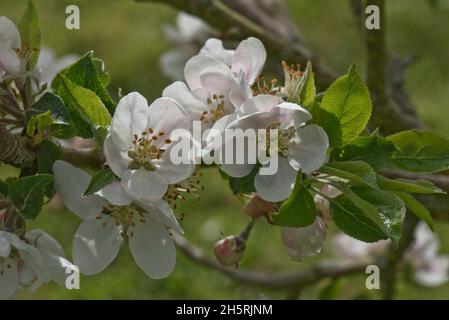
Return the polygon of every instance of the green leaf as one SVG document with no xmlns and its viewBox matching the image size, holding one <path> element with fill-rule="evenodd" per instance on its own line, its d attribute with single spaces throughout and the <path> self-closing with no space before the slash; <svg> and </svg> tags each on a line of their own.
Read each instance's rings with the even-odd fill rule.
<svg viewBox="0 0 449 320">
<path fill-rule="evenodd" d="M 50 132 L 51 136 L 52 136 L 59 139 L 69 139 L 75 136 L 76 134 L 76 129 L 70 125 L 65 123 L 53 123 L 50 128 Z"/>
<path fill-rule="evenodd" d="M 406 210 L 404 202 L 399 198 L 391 194 L 370 188 L 364 187 L 355 187 L 351 189 L 357 196 L 374 206 L 378 211 L 384 225 L 383 230 L 367 216 L 367 214 L 349 199 L 346 195 L 342 195 L 331 201 L 330 207 L 333 220 L 342 231 L 351 236 L 362 241 L 369 242 L 375 242 L 382 239 L 390 238 L 396 246 L 401 236 L 402 229 L 402 225 Z"/>
<path fill-rule="evenodd" d="M 64 76 L 60 74 L 58 76 L 61 82 L 61 86 L 66 91 L 68 100 L 65 104 L 70 103 L 79 114 L 85 122 L 89 123 L 89 124 L 93 130 L 97 126 L 108 126 L 111 121 L 111 117 L 108 111 L 98 96 L 92 91 L 76 84 Z"/>
<path fill-rule="evenodd" d="M 335 162 L 329 163 L 324 166 L 320 169 L 320 172 L 346 179 L 350 181 L 354 185 L 359 186 L 363 185 L 378 189 L 376 172 L 366 163 L 362 161 L 344 161 L 342 162 Z"/>
<path fill-rule="evenodd" d="M 94 52 L 90 51 L 83 56 L 76 62 L 69 67 L 61 71 L 58 75 L 62 75 L 78 86 L 88 89 L 96 94 L 104 104 L 111 115 L 114 114 L 116 104 L 110 96 L 105 88 L 98 72 L 99 67 L 103 68 L 103 73 L 102 77 L 105 77 L 104 72 L 104 68 L 99 65 L 98 58 L 95 63 L 92 53 Z M 52 84 L 52 88 L 59 88 L 62 84 L 59 77 L 56 77 Z"/>
<path fill-rule="evenodd" d="M 26 128 L 26 132 L 29 137 L 32 137 L 40 133 L 42 134 L 45 133 L 50 130 L 51 125 L 53 124 L 53 120 L 51 117 L 50 111 L 47 111 L 47 112 L 39 114 L 36 115 L 31 117 L 27 124 Z"/>
<path fill-rule="evenodd" d="M 316 209 L 313 196 L 304 184 L 301 173 L 299 173 L 296 180 L 294 188 L 290 196 L 282 205 L 276 214 L 273 215 L 273 220 L 277 225 L 293 227 L 303 227 L 311 224 L 315 221 L 316 215 Z"/>
<path fill-rule="evenodd" d="M 312 69 L 312 65 L 310 61 L 308 61 L 306 68 L 301 80 L 301 83 L 299 91 L 299 101 L 302 106 L 307 107 L 308 107 L 314 102 L 316 94 L 316 90 L 313 73 Z"/>
<path fill-rule="evenodd" d="M 37 161 L 38 173 L 52 173 L 52 169 L 53 163 L 57 160 L 61 158 L 61 152 L 58 146 L 54 143 L 48 140 L 45 140 L 37 145 L 38 150 L 37 151 Z"/>
<path fill-rule="evenodd" d="M 47 186 L 54 180 L 50 174 L 38 174 L 40 175 L 29 176 L 16 180 L 9 185 L 8 192 L 9 197 L 12 202 L 18 209 L 21 215 L 26 219 L 34 219 L 39 213 L 43 205 Z"/>
<path fill-rule="evenodd" d="M 347 74 L 337 79 L 327 90 L 324 94 L 321 104 L 314 113 L 314 122 L 322 127 L 326 132 L 329 138 L 330 146 L 335 147 L 342 147 L 354 140 L 365 128 L 371 115 L 372 107 L 370 94 L 362 79 L 356 72 L 353 65 Z"/>
<path fill-rule="evenodd" d="M 113 172 L 109 169 L 104 170 L 100 171 L 94 175 L 89 184 L 83 195 L 86 196 L 93 194 L 111 183 L 115 180 L 115 176 Z"/>
<path fill-rule="evenodd" d="M 399 150 L 395 153 L 393 155 L 390 162 L 390 168 L 401 170 L 414 172 L 429 173 L 439 172 L 449 169 L 449 139 L 445 138 L 434 132 L 415 130 L 408 130 L 386 137 L 391 141 L 392 141 Z"/>
<path fill-rule="evenodd" d="M 52 118 L 56 121 L 69 122 L 70 118 L 69 113 L 62 99 L 56 95 L 50 92 L 45 92 L 42 96 L 31 108 L 28 112 L 28 116 L 32 116 L 50 111 Z"/>
<path fill-rule="evenodd" d="M 430 230 L 434 230 L 434 224 L 433 219 L 428 209 L 411 195 L 407 193 L 403 192 L 392 192 L 392 193 L 403 200 L 407 208 L 414 214 L 419 218 L 426 222 L 426 224 L 432 229 Z"/>
<path fill-rule="evenodd" d="M 255 192 L 254 181 L 255 177 L 258 172 L 260 167 L 259 165 L 255 165 L 250 174 L 244 177 L 240 178 L 236 178 L 228 176 L 227 174 L 220 170 L 221 175 L 224 179 L 228 180 L 230 187 L 234 194 L 249 194 Z"/>
<path fill-rule="evenodd" d="M 22 49 L 26 52 L 30 54 L 30 58 L 28 70 L 32 70 L 36 64 L 39 54 L 41 46 L 41 31 L 39 25 L 39 20 L 37 12 L 35 7 L 32 1 L 28 1 L 27 6 L 18 25 L 19 33 L 20 31 Z"/>
<path fill-rule="evenodd" d="M 343 148 L 334 148 L 331 153 L 330 157 L 331 161 L 335 161 L 360 160 L 365 162 L 372 166 L 374 169 L 379 170 L 383 169 L 388 163 L 392 155 L 396 150 L 395 145 L 389 140 L 383 137 L 377 136 L 362 136 L 364 137 L 359 137 Z"/>
<path fill-rule="evenodd" d="M 8 184 L 4 181 L 0 179 L 0 196 L 4 199 L 6 199 L 8 195 Z"/>
<path fill-rule="evenodd" d="M 421 179 L 417 180 L 399 179 L 391 179 L 378 175 L 377 180 L 380 188 L 384 190 L 391 191 L 398 191 L 410 193 L 427 194 L 441 193 L 445 193 L 444 191 L 437 187 L 431 182 L 427 180 L 423 180 Z"/>
<path fill-rule="evenodd" d="M 94 64 L 98 75 L 101 82 L 105 88 L 107 87 L 110 82 L 111 77 L 110 73 L 105 70 L 105 64 L 103 60 L 96 58 L 92 58 L 92 60 Z"/>
</svg>

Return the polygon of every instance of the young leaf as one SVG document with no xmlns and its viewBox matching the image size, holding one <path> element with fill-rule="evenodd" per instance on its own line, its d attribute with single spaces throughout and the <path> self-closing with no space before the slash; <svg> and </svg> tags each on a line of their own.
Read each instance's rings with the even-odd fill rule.
<svg viewBox="0 0 449 320">
<path fill-rule="evenodd" d="M 110 73 L 106 71 L 105 66 L 105 64 L 103 60 L 96 58 L 92 58 L 92 60 L 94 64 L 98 75 L 101 82 L 105 88 L 107 87 L 110 82 L 111 77 Z"/>
<path fill-rule="evenodd" d="M 278 225 L 292 227 L 303 227 L 311 224 L 315 221 L 316 215 L 316 209 L 314 199 L 310 192 L 304 184 L 301 173 L 299 173 L 296 180 L 294 188 L 290 196 L 282 205 L 276 214 L 273 215 L 274 222 Z"/>
<path fill-rule="evenodd" d="M 426 224 L 432 229 L 430 230 L 434 230 L 434 224 L 433 219 L 428 209 L 411 195 L 407 193 L 403 192 L 390 192 L 393 194 L 402 199 L 409 210 L 419 218 L 426 222 Z"/>
<path fill-rule="evenodd" d="M 38 173 L 52 173 L 52 169 L 53 163 L 57 160 L 61 158 L 61 152 L 58 146 L 54 143 L 48 140 L 44 140 L 36 146 L 38 147 L 37 154 L 37 161 Z"/>
<path fill-rule="evenodd" d="M 93 194 L 106 186 L 111 183 L 115 180 L 115 176 L 113 172 L 109 169 L 104 170 L 100 171 L 94 175 L 89 184 L 83 195 L 86 196 Z"/>
<path fill-rule="evenodd" d="M 324 94 L 321 104 L 314 116 L 314 122 L 321 126 L 326 132 L 329 138 L 330 145 L 333 147 L 342 147 L 354 140 L 365 128 L 371 115 L 372 107 L 370 95 L 368 89 L 361 78 L 356 72 L 353 65 L 347 74 L 337 79 L 327 90 Z"/>
<path fill-rule="evenodd" d="M 92 54 L 94 52 L 90 51 L 83 56 L 76 62 L 69 67 L 61 71 L 59 74 L 64 76 L 75 84 L 86 89 L 90 90 L 96 94 L 104 104 L 111 115 L 114 113 L 116 104 L 112 99 L 105 88 L 98 72 L 99 62 L 95 62 Z M 57 88 L 61 85 L 60 79 L 56 77 L 52 84 L 52 87 Z M 101 67 L 103 74 L 104 72 L 104 67 Z"/>
<path fill-rule="evenodd" d="M 8 192 L 9 198 L 18 209 L 21 215 L 26 219 L 34 219 L 39 213 L 44 202 L 44 197 L 47 187 L 53 180 L 52 176 L 48 174 L 38 174 L 40 175 L 29 176 L 16 180 L 9 185 Z"/>
<path fill-rule="evenodd" d="M 312 65 L 310 61 L 308 61 L 305 72 L 304 73 L 302 77 L 302 79 L 299 91 L 299 101 L 302 106 L 307 107 L 308 107 L 314 102 L 316 94 L 316 90 L 313 73 L 312 69 Z"/>
<path fill-rule="evenodd" d="M 52 117 L 55 121 L 70 122 L 70 117 L 65 105 L 62 99 L 54 94 L 50 92 L 45 92 L 42 96 L 32 107 L 28 112 L 28 116 L 32 116 L 50 111 Z"/>
<path fill-rule="evenodd" d="M 332 201 L 330 205 L 332 218 L 338 227 L 347 234 L 362 241 L 369 242 L 374 242 L 383 239 L 390 238 L 394 244 L 397 244 L 400 238 L 402 230 L 402 225 L 406 210 L 404 202 L 399 198 L 385 192 L 365 187 L 355 187 L 351 189 L 357 196 L 374 206 L 378 211 L 384 225 L 384 231 L 366 215 L 367 214 L 349 199 L 346 195 L 342 195 Z"/>
<path fill-rule="evenodd" d="M 390 168 L 395 169 L 414 172 L 429 173 L 433 173 L 443 171 L 449 169 L 449 139 L 445 138 L 434 132 L 415 130 L 408 130 L 386 137 L 391 141 L 392 141 L 399 150 L 393 154 L 389 166 Z"/>
<path fill-rule="evenodd" d="M 60 139 L 69 139 L 75 136 L 76 134 L 76 129 L 70 125 L 65 123 L 53 123 L 50 128 L 50 132 L 51 136 Z"/>
<path fill-rule="evenodd" d="M 342 162 L 335 162 L 329 163 L 321 168 L 320 172 L 339 177 L 349 180 L 353 185 L 357 185 L 359 186 L 363 185 L 368 186 L 374 188 L 378 188 L 377 180 L 375 170 L 366 163 L 362 161 L 346 161 Z"/>
<path fill-rule="evenodd" d="M 93 130 L 96 126 L 105 126 L 109 125 L 111 121 L 111 117 L 108 111 L 97 95 L 92 91 L 76 84 L 63 75 L 59 74 L 58 77 L 61 82 L 61 86 L 66 91 L 69 101 L 68 101 L 86 122 L 89 123 Z"/>
<path fill-rule="evenodd" d="M 392 180 L 394 179 L 389 179 L 378 174 L 377 179 L 380 188 L 384 190 L 391 191 L 398 191 L 410 193 L 424 194 L 445 193 L 444 191 L 437 187 L 431 182 L 427 180 L 418 180 L 398 179 Z"/>
<path fill-rule="evenodd" d="M 360 160 L 365 162 L 377 170 L 383 169 L 388 163 L 392 155 L 396 150 L 395 145 L 389 140 L 383 137 L 377 136 L 362 136 L 364 137 L 359 137 L 343 148 L 339 149 L 336 148 L 332 150 L 330 157 L 331 161 L 337 161 Z"/>
<path fill-rule="evenodd" d="M 30 55 L 29 65 L 28 70 L 32 70 L 36 64 L 39 54 L 41 46 L 41 33 L 39 25 L 39 20 L 37 12 L 32 0 L 27 2 L 27 6 L 18 25 L 19 33 L 20 31 L 22 49 L 26 50 Z"/>
</svg>

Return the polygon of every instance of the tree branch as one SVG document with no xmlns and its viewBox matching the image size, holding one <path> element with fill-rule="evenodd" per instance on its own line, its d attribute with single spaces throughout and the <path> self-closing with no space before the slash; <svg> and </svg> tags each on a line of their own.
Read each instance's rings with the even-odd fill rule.
<svg viewBox="0 0 449 320">
<path fill-rule="evenodd" d="M 178 234 L 173 234 L 173 238 L 179 249 L 191 260 L 210 269 L 215 270 L 227 276 L 234 281 L 240 284 L 269 288 L 270 289 L 282 289 L 289 290 L 293 288 L 298 289 L 309 285 L 315 283 L 321 279 L 330 278 L 365 272 L 366 266 L 375 263 L 372 259 L 368 259 L 359 261 L 323 261 L 308 269 L 293 273 L 289 273 L 267 274 L 259 272 L 254 272 L 224 267 L 213 259 L 209 257 L 199 248 L 190 243 L 183 237 Z"/>
<path fill-rule="evenodd" d="M 6 163 L 15 167 L 24 169 L 32 167 L 36 158 L 35 153 L 28 149 L 26 143 L 25 139 L 19 135 L 11 133 L 4 125 L 0 125 L 0 161 Z"/>
</svg>

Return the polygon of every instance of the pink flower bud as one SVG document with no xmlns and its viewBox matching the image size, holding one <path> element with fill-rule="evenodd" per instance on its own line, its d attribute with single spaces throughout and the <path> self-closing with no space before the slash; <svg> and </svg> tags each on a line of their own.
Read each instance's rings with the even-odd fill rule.
<svg viewBox="0 0 449 320">
<path fill-rule="evenodd" d="M 214 253 L 218 261 L 224 266 L 232 266 L 237 264 L 242 258 L 244 253 L 245 247 L 245 241 L 242 237 L 238 236 L 229 236 L 216 242 L 214 246 Z"/>
<path fill-rule="evenodd" d="M 321 252 L 323 243 L 326 237 L 327 228 L 325 222 L 321 217 L 317 217 L 311 225 L 300 228 L 283 227 L 281 231 L 281 236 L 288 253 L 293 260 L 299 261 L 305 258 L 313 256 Z"/>
<path fill-rule="evenodd" d="M 266 201 L 262 199 L 256 194 L 255 193 L 245 205 L 243 209 L 249 216 L 255 219 L 268 214 L 272 212 L 276 209 L 276 204 L 271 202 Z"/>
<path fill-rule="evenodd" d="M 20 237 L 25 234 L 25 223 L 22 217 L 20 217 L 15 208 L 11 205 L 5 205 L 0 212 L 0 230 L 12 233 L 14 233 Z"/>
</svg>

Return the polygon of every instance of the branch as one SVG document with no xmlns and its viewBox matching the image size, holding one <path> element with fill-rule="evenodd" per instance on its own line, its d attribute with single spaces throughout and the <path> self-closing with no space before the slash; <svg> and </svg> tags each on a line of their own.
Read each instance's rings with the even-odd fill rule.
<svg viewBox="0 0 449 320">
<path fill-rule="evenodd" d="M 293 273 L 287 273 L 267 274 L 259 272 L 254 272 L 224 267 L 213 259 L 209 257 L 198 247 L 190 243 L 183 237 L 178 234 L 173 234 L 173 238 L 179 249 L 191 260 L 210 269 L 215 270 L 227 276 L 234 281 L 240 284 L 244 284 L 272 289 L 283 289 L 288 290 L 293 288 L 298 289 L 309 285 L 326 278 L 333 278 L 352 274 L 365 272 L 366 266 L 375 263 L 373 260 L 369 259 L 358 261 L 324 261 L 308 269 Z"/>
<path fill-rule="evenodd" d="M 26 144 L 26 140 L 22 137 L 20 135 L 11 133 L 4 125 L 0 125 L 0 161 L 13 166 L 19 168 L 25 169 L 33 167 L 35 159 L 35 153 L 28 149 Z"/>
<path fill-rule="evenodd" d="M 62 159 L 74 165 L 84 167 L 88 167 L 93 169 L 98 170 L 104 169 L 105 160 L 104 155 L 99 148 L 74 148 L 67 146 L 60 146 L 62 154 Z"/>
</svg>

